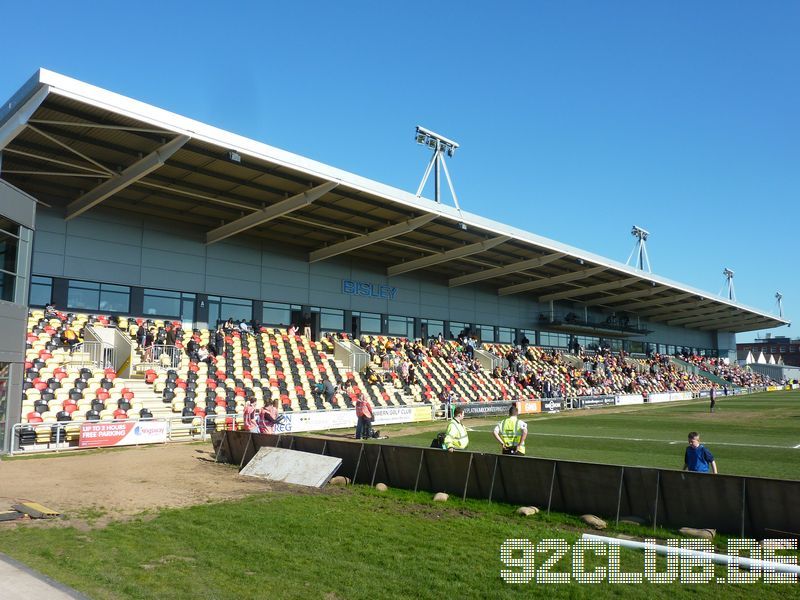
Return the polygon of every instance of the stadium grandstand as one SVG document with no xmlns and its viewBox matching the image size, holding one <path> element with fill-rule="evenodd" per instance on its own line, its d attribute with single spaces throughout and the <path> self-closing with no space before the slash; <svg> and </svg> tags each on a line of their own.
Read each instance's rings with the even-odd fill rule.
<svg viewBox="0 0 800 600">
<path fill-rule="evenodd" d="M 408 407 L 435 415 L 442 403 L 580 398 L 706 392 L 713 383 L 726 389 L 763 387 L 777 382 L 736 363 L 736 333 L 785 326 L 785 319 L 582 250 L 430 200 L 198 122 L 46 70 L 39 70 L 0 110 L 0 212 L 3 259 L 0 298 L 0 451 L 77 444 L 82 422 L 148 419 L 173 423 L 170 436 L 180 440 L 220 428 L 241 428 L 245 401 L 279 399 L 283 413 L 331 413 L 350 408 L 361 392 L 380 408 Z M 336 390 L 324 392 L 326 378 Z"/>
</svg>

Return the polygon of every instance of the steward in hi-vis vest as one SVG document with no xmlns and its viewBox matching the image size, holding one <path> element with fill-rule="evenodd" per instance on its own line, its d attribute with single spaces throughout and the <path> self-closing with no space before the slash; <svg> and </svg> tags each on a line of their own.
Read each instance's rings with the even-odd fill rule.
<svg viewBox="0 0 800 600">
<path fill-rule="evenodd" d="M 527 436 L 527 424 L 518 418 L 518 410 L 515 403 L 509 410 L 509 416 L 498 424 L 494 430 L 494 436 L 501 445 L 502 454 L 525 454 L 525 440 Z"/>
<path fill-rule="evenodd" d="M 454 411 L 453 417 L 448 424 L 444 438 L 443 449 L 450 451 L 457 449 L 465 449 L 468 445 L 469 441 L 466 429 L 462 423 L 464 411 L 462 407 L 456 407 Z"/>
</svg>

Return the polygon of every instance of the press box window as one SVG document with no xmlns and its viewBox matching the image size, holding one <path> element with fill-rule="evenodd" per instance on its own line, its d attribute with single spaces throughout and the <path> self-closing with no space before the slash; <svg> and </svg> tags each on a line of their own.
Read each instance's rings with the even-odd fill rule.
<svg viewBox="0 0 800 600">
<path fill-rule="evenodd" d="M 237 298 L 213 296 L 208 296 L 209 318 L 209 324 L 215 325 L 220 321 L 225 321 L 229 319 L 236 321 L 248 321 L 252 320 L 252 301 Z"/>
<path fill-rule="evenodd" d="M 7 301 L 13 301 L 14 299 L 19 241 L 20 226 L 7 218 L 0 217 L 0 299 Z"/>
<path fill-rule="evenodd" d="M 125 313 L 129 312 L 130 288 L 125 286 L 70 280 L 68 286 L 68 308 L 74 309 L 97 310 L 104 312 L 112 312 Z"/>
<path fill-rule="evenodd" d="M 32 276 L 29 303 L 32 306 L 44 306 L 50 303 L 52 296 L 52 277 Z"/>
<path fill-rule="evenodd" d="M 262 319 L 264 324 L 273 325 L 281 325 L 286 326 L 291 324 L 291 306 L 288 304 L 269 302 L 262 302 Z"/>
<path fill-rule="evenodd" d="M 410 339 L 414 339 L 414 322 L 413 318 L 390 315 L 388 317 L 388 333 L 391 335 L 404 337 Z"/>
<path fill-rule="evenodd" d="M 328 309 L 322 308 L 320 311 L 320 326 L 322 330 L 339 332 L 343 330 L 344 318 L 344 310 Z"/>
</svg>

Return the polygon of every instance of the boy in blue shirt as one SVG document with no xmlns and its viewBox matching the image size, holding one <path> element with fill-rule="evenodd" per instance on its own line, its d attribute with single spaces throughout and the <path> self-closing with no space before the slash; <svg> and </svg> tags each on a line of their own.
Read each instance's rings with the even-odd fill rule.
<svg viewBox="0 0 800 600">
<path fill-rule="evenodd" d="M 688 440 L 689 444 L 685 452 L 684 470 L 707 473 L 710 471 L 714 474 L 717 474 L 717 467 L 713 456 L 708 449 L 703 446 L 700 442 L 700 438 L 698 432 L 692 432 L 688 434 Z"/>
</svg>

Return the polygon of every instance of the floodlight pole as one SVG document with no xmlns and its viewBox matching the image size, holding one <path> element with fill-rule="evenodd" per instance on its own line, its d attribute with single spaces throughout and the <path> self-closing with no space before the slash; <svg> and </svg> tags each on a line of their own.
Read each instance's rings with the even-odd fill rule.
<svg viewBox="0 0 800 600">
<path fill-rule="evenodd" d="M 630 265 L 634 256 L 636 256 L 636 268 L 652 273 L 648 254 L 646 248 L 646 241 L 649 235 L 649 232 L 639 227 L 634 225 L 631 230 L 631 233 L 637 240 L 635 245 L 625 264 Z"/>
<path fill-rule="evenodd" d="M 723 269 L 723 275 L 725 276 L 726 282 L 727 293 L 726 293 L 728 300 L 736 301 L 735 291 L 733 281 L 734 276 L 734 272 L 728 268 Z"/>
<path fill-rule="evenodd" d="M 418 125 L 416 132 L 416 141 L 433 149 L 433 154 L 429 162 L 415 196 L 420 197 L 433 169 L 434 175 L 434 199 L 437 203 L 441 203 L 441 171 L 443 171 L 456 208 L 460 213 L 461 211 L 453 183 L 445 162 L 445 152 L 452 156 L 458 144 Z"/>
<path fill-rule="evenodd" d="M 779 315 L 780 318 L 783 318 L 783 308 L 782 301 L 783 295 L 779 292 L 775 292 L 775 296 L 777 303 Z"/>
</svg>

